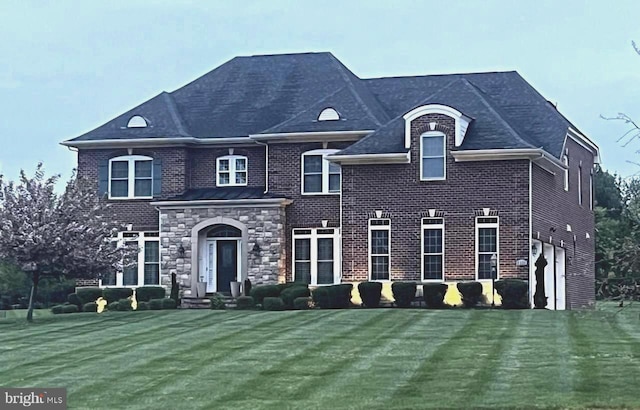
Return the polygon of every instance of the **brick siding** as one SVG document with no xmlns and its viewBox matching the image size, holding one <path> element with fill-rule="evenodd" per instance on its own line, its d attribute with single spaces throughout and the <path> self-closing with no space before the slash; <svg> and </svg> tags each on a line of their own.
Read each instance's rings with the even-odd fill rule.
<svg viewBox="0 0 640 410">
<path fill-rule="evenodd" d="M 569 160 L 569 191 L 564 191 L 564 173 L 558 172 L 554 175 L 534 164 L 532 168 L 532 238 L 559 246 L 562 240 L 566 251 L 566 286 L 567 308 L 571 309 L 592 307 L 595 300 L 595 262 L 594 258 L 595 250 L 594 214 L 590 207 L 590 187 L 589 182 L 594 160 L 592 153 L 568 137 L 566 144 Z M 582 162 L 582 187 L 583 203 L 579 206 L 578 197 L 578 171 Z M 571 225 L 572 232 L 567 232 L 567 224 Z"/>
</svg>

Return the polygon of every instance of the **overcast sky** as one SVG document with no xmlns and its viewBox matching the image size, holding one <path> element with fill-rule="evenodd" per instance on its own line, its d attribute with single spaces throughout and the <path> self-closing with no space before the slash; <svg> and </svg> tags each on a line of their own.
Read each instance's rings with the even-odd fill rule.
<svg viewBox="0 0 640 410">
<path fill-rule="evenodd" d="M 75 154 L 58 144 L 92 129 L 164 90 L 172 91 L 238 55 L 267 54 L 287 52 L 330 51 L 361 78 L 373 77 L 487 71 L 516 70 L 600 147 L 604 166 L 625 176 L 640 172 L 640 167 L 626 161 L 640 161 L 640 141 L 625 148 L 615 141 L 629 128 L 623 124 L 602 120 L 599 116 L 624 112 L 640 120 L 640 58 L 631 47 L 632 39 L 640 43 L 640 1 L 628 1 L 523 1 L 399 1 L 184 1 L 170 0 L 51 1 L 0 0 L 0 172 L 15 180 L 21 167 L 32 173 L 37 161 L 43 161 L 48 171 L 68 177 L 75 164 Z"/>
</svg>

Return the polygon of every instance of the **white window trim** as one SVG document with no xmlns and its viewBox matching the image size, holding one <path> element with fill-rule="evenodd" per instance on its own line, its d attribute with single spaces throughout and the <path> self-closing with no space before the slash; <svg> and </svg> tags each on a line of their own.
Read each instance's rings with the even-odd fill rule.
<svg viewBox="0 0 640 410">
<path fill-rule="evenodd" d="M 577 184 L 578 202 L 578 203 L 581 207 L 583 205 L 582 188 L 582 166 L 578 166 L 578 172 L 577 176 L 578 180 Z"/>
<path fill-rule="evenodd" d="M 329 162 L 326 158 L 327 156 L 340 151 L 336 149 L 318 149 L 304 152 L 301 157 L 301 195 L 340 195 L 341 191 L 342 178 L 341 173 L 341 166 L 340 169 L 340 182 L 338 191 L 330 192 L 329 189 Z M 322 156 L 322 192 L 305 192 L 304 182 L 305 178 L 304 165 L 305 156 Z"/>
<path fill-rule="evenodd" d="M 137 232 L 126 231 L 122 232 L 118 232 L 117 237 L 113 239 L 117 244 L 118 247 L 122 247 L 129 242 L 137 242 L 138 249 L 137 262 L 138 278 L 137 285 L 123 285 L 123 270 L 121 269 L 116 272 L 116 281 L 115 285 L 104 285 L 101 278 L 99 281 L 99 287 L 103 288 L 114 287 L 132 288 L 133 289 L 144 286 L 161 286 L 160 257 L 161 250 L 160 247 L 160 240 L 159 236 L 148 236 L 151 235 L 157 235 L 157 232 Z M 159 275 L 157 284 L 144 284 L 144 277 L 145 255 L 144 247 L 146 242 L 158 242 L 158 254 Z M 124 237 L 125 232 L 127 234 L 135 234 L 135 236 L 128 237 Z"/>
<path fill-rule="evenodd" d="M 563 155 L 562 160 L 563 164 L 567 167 L 564 170 L 564 191 L 569 191 L 569 160 L 567 155 Z"/>
<path fill-rule="evenodd" d="M 446 160 L 447 146 L 447 138 L 445 134 L 441 132 L 437 131 L 427 131 L 429 132 L 422 133 L 419 138 L 420 150 L 420 167 L 419 172 L 421 181 L 439 181 L 446 180 L 447 172 Z M 444 168 L 443 173 L 443 177 L 425 177 L 423 174 L 423 137 L 443 137 L 443 156 L 442 154 Z M 440 156 L 435 157 L 428 157 L 431 158 L 440 158 Z"/>
<path fill-rule="evenodd" d="M 108 189 L 109 199 L 117 200 L 136 199 L 153 199 L 153 187 L 154 181 L 153 168 L 153 158 L 147 156 L 135 155 L 128 155 L 126 156 L 120 156 L 109 159 L 108 174 Z M 124 162 L 128 161 L 128 175 L 127 179 L 128 183 L 128 195 L 125 197 L 114 197 L 111 195 L 112 177 L 112 162 Z M 135 163 L 139 161 L 151 161 L 151 196 L 135 196 Z"/>
<path fill-rule="evenodd" d="M 444 281 L 445 271 L 445 225 L 444 218 L 435 218 L 422 218 L 421 229 L 421 248 L 420 252 L 421 258 L 421 282 L 435 282 L 439 283 Z M 432 253 L 428 254 L 424 252 L 424 231 L 427 229 L 436 229 L 441 230 L 442 234 L 442 279 L 425 279 L 425 275 L 424 258 L 425 255 L 437 255 Z M 439 224 L 425 224 L 425 220 L 429 220 L 430 219 L 438 219 L 443 222 Z"/>
<path fill-rule="evenodd" d="M 227 155 L 216 158 L 216 186 L 220 187 L 237 186 L 247 186 L 248 182 L 249 175 L 248 170 L 248 159 L 246 156 L 236 155 Z M 219 176 L 221 171 L 220 169 L 220 162 L 223 160 L 229 160 L 229 171 L 223 171 L 221 172 L 229 173 L 229 184 L 221 184 Z M 236 176 L 237 172 L 243 172 L 246 174 L 245 183 L 236 183 Z M 245 170 L 236 170 L 236 160 L 243 159 L 245 162 Z"/>
<path fill-rule="evenodd" d="M 368 220 L 368 275 L 369 281 L 380 282 L 391 282 L 391 220 L 388 218 L 372 218 Z M 384 230 L 388 231 L 388 254 L 372 254 L 372 232 L 375 230 Z M 388 279 L 372 279 L 372 260 L 373 256 L 388 256 Z M 372 225 L 372 221 L 388 221 L 388 224 L 384 225 Z"/>
<path fill-rule="evenodd" d="M 593 197 L 593 173 L 592 171 L 589 175 L 589 209 L 592 210 L 593 210 L 594 206 Z"/>
<path fill-rule="evenodd" d="M 292 278 L 295 283 L 296 278 L 295 269 L 296 260 L 295 255 L 295 239 L 310 239 L 310 273 L 311 281 L 310 286 L 328 286 L 340 283 L 341 273 L 341 260 L 340 237 L 340 233 L 338 228 L 297 228 L 292 230 Z M 318 274 L 317 270 L 318 258 L 318 254 L 317 239 L 328 238 L 333 239 L 333 252 L 334 274 L 333 283 L 329 284 L 317 284 Z M 324 229 L 333 229 L 333 234 L 318 234 L 318 230 Z M 307 230 L 311 232 L 307 234 L 300 234 L 295 231 Z"/>
<path fill-rule="evenodd" d="M 499 217 L 495 216 L 477 216 L 475 222 L 475 273 L 476 281 L 491 281 L 491 279 L 479 279 L 479 228 L 496 228 L 496 255 L 497 259 L 496 272 L 496 280 L 499 280 L 500 276 L 500 246 L 499 235 L 500 237 L 499 228 Z M 495 218 L 497 222 L 493 223 L 479 223 L 478 220 L 480 218 Z"/>
</svg>

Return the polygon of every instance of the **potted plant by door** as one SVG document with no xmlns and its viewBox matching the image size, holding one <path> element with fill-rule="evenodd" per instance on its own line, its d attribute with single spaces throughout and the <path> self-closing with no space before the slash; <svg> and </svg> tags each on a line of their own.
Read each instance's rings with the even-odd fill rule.
<svg viewBox="0 0 640 410">
<path fill-rule="evenodd" d="M 204 280 L 204 276 L 202 276 L 198 279 L 200 279 L 196 284 L 196 297 L 199 298 L 204 298 L 206 294 L 206 290 L 207 284 Z"/>
<path fill-rule="evenodd" d="M 241 282 L 235 281 L 231 281 L 230 284 L 231 294 L 233 298 L 238 298 L 241 294 L 240 290 L 241 288 Z"/>
</svg>

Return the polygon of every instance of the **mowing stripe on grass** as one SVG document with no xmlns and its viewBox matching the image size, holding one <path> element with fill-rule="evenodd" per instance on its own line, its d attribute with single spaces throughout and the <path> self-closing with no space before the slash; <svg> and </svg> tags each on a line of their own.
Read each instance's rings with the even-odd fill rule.
<svg viewBox="0 0 640 410">
<path fill-rule="evenodd" d="M 443 344 L 448 342 L 454 333 L 464 326 L 470 315 L 470 311 L 460 311 L 453 315 L 451 311 L 440 310 L 428 311 L 422 310 L 412 317 L 412 326 L 387 337 L 375 346 L 362 352 L 349 368 L 334 377 L 325 380 L 322 390 L 314 388 L 305 400 L 296 404 L 298 408 L 311 408 L 330 398 L 335 404 L 353 401 L 356 397 L 359 408 L 374 409 L 395 391 L 396 386 L 406 383 L 420 364 L 422 359 L 430 356 Z M 397 311 L 397 315 L 404 315 L 405 311 Z M 363 384 L 363 376 L 370 380 Z M 326 393 L 330 392 L 329 398 Z"/>
<path fill-rule="evenodd" d="M 152 334 L 156 337 L 155 333 L 161 331 L 173 332 L 171 322 L 166 321 L 175 315 L 161 315 L 154 318 L 153 314 L 148 318 L 155 319 L 151 324 L 160 320 L 159 324 L 141 328 L 137 327 L 141 320 L 128 322 L 123 326 L 107 328 L 102 328 L 94 333 L 87 335 L 84 331 L 79 335 L 74 335 L 70 338 L 65 339 L 65 343 L 60 343 L 61 347 L 51 354 L 43 356 L 39 356 L 34 360 L 32 355 L 23 359 L 33 359 L 25 362 L 13 362 L 12 366 L 5 369 L 0 367 L 1 371 L 10 371 L 19 368 L 22 375 L 30 367 L 39 368 L 44 361 L 48 364 L 48 372 L 54 372 L 69 365 L 68 357 L 75 355 L 81 355 L 86 352 L 91 353 L 74 362 L 78 364 L 84 361 L 101 360 L 109 360 L 109 354 L 118 353 L 125 347 L 129 350 L 139 345 L 147 345 L 150 341 L 144 337 Z M 181 323 L 192 323 L 210 320 L 206 315 L 199 315 Z M 28 381 L 28 375 L 17 381 Z M 226 318 L 226 320 L 232 320 L 240 314 Z M 101 333 L 105 333 L 105 338 L 101 337 Z M 38 344 L 47 342 L 38 340 Z M 59 361 L 57 366 L 50 366 Z M 44 373 L 38 373 L 39 377 Z M 109 339 L 108 344 L 105 339 Z M 177 333 L 176 337 L 181 336 Z"/>
<path fill-rule="evenodd" d="M 438 401 L 446 399 L 451 407 L 464 407 L 486 388 L 487 384 L 492 380 L 492 375 L 498 365 L 500 356 L 508 344 L 518 320 L 517 316 L 504 314 L 499 311 L 473 311 L 466 325 L 453 335 L 450 342 L 440 346 L 431 357 L 425 359 L 406 385 L 399 386 L 386 405 L 391 406 L 400 406 L 404 408 L 412 408 L 430 406 L 439 406 Z M 452 385 L 448 382 L 453 379 L 458 381 Z M 416 390 L 416 386 L 424 386 L 424 389 Z M 468 348 L 473 344 L 473 350 Z"/>
<path fill-rule="evenodd" d="M 214 408 L 228 402 L 235 401 L 242 397 L 256 399 L 264 397 L 266 387 L 270 381 L 277 381 L 283 384 L 288 384 L 282 381 L 282 376 L 304 358 L 316 354 L 321 353 L 332 346 L 344 344 L 365 334 L 370 334 L 372 328 L 385 328 L 386 324 L 390 325 L 398 319 L 388 310 L 379 309 L 375 311 L 360 311 L 359 313 L 370 317 L 364 320 L 358 320 L 354 317 L 348 322 L 346 327 L 342 328 L 335 326 L 329 327 L 326 333 L 313 334 L 317 339 L 308 340 L 306 345 L 291 347 L 287 356 L 268 364 L 265 368 L 259 369 L 257 374 L 244 380 L 241 384 L 227 385 L 228 390 L 221 396 L 205 404 L 203 408 Z M 284 390 L 278 389 L 280 397 L 285 394 Z M 272 392 L 275 388 L 266 388 Z M 338 330 L 331 333 L 330 330 Z M 288 386 L 280 386 L 284 389 Z"/>
<path fill-rule="evenodd" d="M 132 358 L 120 369 L 109 374 L 96 378 L 81 388 L 73 391 L 74 399 L 82 397 L 82 402 L 99 404 L 104 397 L 94 393 L 97 387 L 106 383 L 116 382 L 124 377 L 133 385 L 139 386 L 142 382 L 147 386 L 142 389 L 137 388 L 131 391 L 123 391 L 117 393 L 118 398 L 126 400 L 127 396 L 138 397 L 146 392 L 156 393 L 159 386 L 166 384 L 175 384 L 176 377 L 184 376 L 183 372 L 200 369 L 200 366 L 210 366 L 208 360 L 204 359 L 204 353 L 212 352 L 211 358 L 225 358 L 233 357 L 232 349 L 223 350 L 216 348 L 226 341 L 237 341 L 238 336 L 253 330 L 259 331 L 264 328 L 269 329 L 274 334 L 282 330 L 276 325 L 300 320 L 292 315 L 267 315 L 256 313 L 244 313 L 244 323 L 227 324 L 224 328 L 214 324 L 210 327 L 197 329 L 189 334 L 190 341 L 195 340 L 204 340 L 199 343 L 186 343 L 182 349 L 167 349 L 172 353 L 158 354 L 151 353 L 142 357 Z M 166 364 L 175 364 L 171 368 L 173 378 L 160 378 L 149 384 L 149 376 L 153 377 Z M 318 318 L 309 318 L 301 324 L 306 325 Z M 248 344 L 253 343 L 251 339 L 243 341 Z M 179 365 L 185 362 L 190 366 Z M 166 344 L 168 340 L 158 342 Z M 264 335 L 270 335 L 265 330 Z"/>
</svg>

